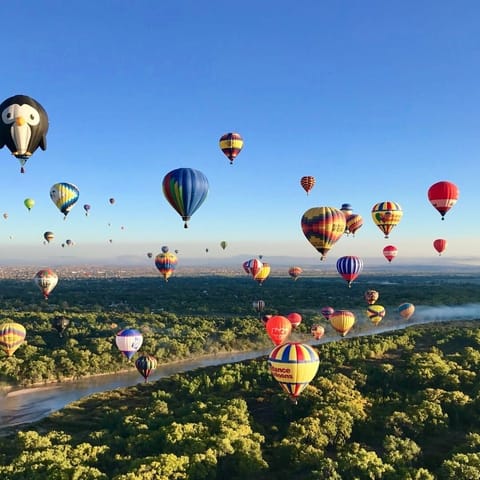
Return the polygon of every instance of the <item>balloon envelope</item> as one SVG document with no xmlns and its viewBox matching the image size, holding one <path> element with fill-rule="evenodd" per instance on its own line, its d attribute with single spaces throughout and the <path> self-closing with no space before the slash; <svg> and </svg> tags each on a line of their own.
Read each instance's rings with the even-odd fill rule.
<svg viewBox="0 0 480 480">
<path fill-rule="evenodd" d="M 52 319 L 52 327 L 56 329 L 61 337 L 63 333 L 69 325 L 70 324 L 70 320 L 63 316 L 59 316 L 61 317 L 56 317 Z"/>
<path fill-rule="evenodd" d="M 292 329 L 292 325 L 288 318 L 279 315 L 275 315 L 268 319 L 265 326 L 267 333 L 275 345 L 279 345 L 283 343 L 287 338 L 290 334 Z"/>
<path fill-rule="evenodd" d="M 263 283 L 268 277 L 270 273 L 271 269 L 270 265 L 267 263 L 263 263 L 262 267 L 261 268 L 256 275 L 253 276 L 254 280 L 258 282 L 261 286 Z"/>
<path fill-rule="evenodd" d="M 372 305 L 370 305 L 367 309 L 366 313 L 371 322 L 375 325 L 377 325 L 384 317 L 386 313 L 386 311 L 384 307 L 380 305 L 376 304 Z"/>
<path fill-rule="evenodd" d="M 379 296 L 379 292 L 375 290 L 371 289 L 369 289 L 364 293 L 364 297 L 368 304 L 372 305 L 373 304 L 378 300 Z"/>
<path fill-rule="evenodd" d="M 347 234 L 350 233 L 355 236 L 356 231 L 363 226 L 363 219 L 361 215 L 357 214 L 352 214 L 346 217 L 346 230 Z"/>
<path fill-rule="evenodd" d="M 311 327 L 311 332 L 313 337 L 317 340 L 321 339 L 324 335 L 325 331 L 324 327 L 321 325 L 316 324 Z"/>
<path fill-rule="evenodd" d="M 307 239 L 316 250 L 322 255 L 321 259 L 324 259 L 326 255 L 333 246 L 341 237 L 345 231 L 346 225 L 346 220 L 344 214 L 340 210 L 333 207 L 315 207 L 306 211 L 303 215 L 301 221 L 301 227 L 304 234 Z"/>
<path fill-rule="evenodd" d="M 296 266 L 294 267 L 289 268 L 288 273 L 294 280 L 298 280 L 296 279 L 301 275 L 303 271 L 301 267 Z"/>
<path fill-rule="evenodd" d="M 54 233 L 49 231 L 48 231 L 44 233 L 44 238 L 49 244 L 54 238 Z"/>
<path fill-rule="evenodd" d="M 50 294 L 56 286 L 58 282 L 58 278 L 57 274 L 50 269 L 43 269 L 38 271 L 34 277 L 34 282 L 41 291 L 45 299 L 48 300 Z"/>
<path fill-rule="evenodd" d="M 223 250 L 225 250 L 228 244 L 226 241 L 222 241 L 221 240 L 220 245 Z"/>
<path fill-rule="evenodd" d="M 143 342 L 143 336 L 138 330 L 130 328 L 126 328 L 117 333 L 115 341 L 118 348 L 122 353 L 124 355 L 130 360 L 135 353 L 139 350 Z"/>
<path fill-rule="evenodd" d="M 439 254 L 440 255 L 444 252 L 447 246 L 447 240 L 443 239 L 436 239 L 435 241 L 434 239 L 433 245 L 435 249 Z"/>
<path fill-rule="evenodd" d="M 268 362 L 272 376 L 278 381 L 284 391 L 295 401 L 302 392 L 314 378 L 318 370 L 319 364 L 319 359 L 318 354 L 315 349 L 308 345 L 294 342 L 290 342 L 283 345 L 279 345 L 273 349 L 268 358 Z"/>
<path fill-rule="evenodd" d="M 207 196 L 209 188 L 209 184 L 206 176 L 201 172 L 197 170 L 189 168 L 181 168 L 170 171 L 164 178 L 162 184 L 163 192 L 166 199 L 182 218 L 184 222 L 184 227 L 189 228 L 187 223 L 195 212 L 202 204 L 205 200 Z"/>
<path fill-rule="evenodd" d="M 162 275 L 166 282 L 171 277 L 173 273 L 176 268 L 178 261 L 176 255 L 170 252 L 165 252 L 167 253 L 162 253 L 158 254 L 155 258 L 155 265 L 158 270 Z"/>
<path fill-rule="evenodd" d="M 388 245 L 384 247 L 383 252 L 384 257 L 390 262 L 397 256 L 398 250 L 396 246 L 392 245 Z"/>
<path fill-rule="evenodd" d="M 293 312 L 289 314 L 288 313 L 287 317 L 290 322 L 292 326 L 292 328 L 296 328 L 300 325 L 302 321 L 302 317 L 299 313 Z"/>
<path fill-rule="evenodd" d="M 356 256 L 345 256 L 339 258 L 336 263 L 336 267 L 338 272 L 347 282 L 350 288 L 352 282 L 356 279 L 363 269 L 363 260 Z"/>
<path fill-rule="evenodd" d="M 374 205 L 371 212 L 373 221 L 378 227 L 385 235 L 385 238 L 387 238 L 392 229 L 397 225 L 398 225 L 403 215 L 403 212 L 399 204 L 394 202 L 388 201 L 384 201 L 386 202 L 381 202 Z"/>
<path fill-rule="evenodd" d="M 50 197 L 53 202 L 61 212 L 66 217 L 75 204 L 78 200 L 79 196 L 79 190 L 77 186 L 73 184 L 64 182 L 60 182 L 53 185 L 50 190 Z"/>
<path fill-rule="evenodd" d="M 311 176 L 304 176 L 300 178 L 300 183 L 302 187 L 306 192 L 308 196 L 310 191 L 311 191 L 315 184 L 315 177 Z"/>
<path fill-rule="evenodd" d="M 427 194 L 429 200 L 432 205 L 441 215 L 442 221 L 445 215 L 456 203 L 459 197 L 459 189 L 454 183 L 447 181 L 440 181 L 430 186 Z"/>
<path fill-rule="evenodd" d="M 0 346 L 6 353 L 10 357 L 19 347 L 24 341 L 26 334 L 26 330 L 24 326 L 18 323 L 14 322 L 5 322 L 0 327 Z"/>
<path fill-rule="evenodd" d="M 243 147 L 243 140 L 240 134 L 231 132 L 222 135 L 219 141 L 219 145 L 222 151 L 229 159 L 231 165 L 235 159 L 242 149 Z"/>
<path fill-rule="evenodd" d="M 24 204 L 26 208 L 30 211 L 33 207 L 35 205 L 35 201 L 34 200 L 30 198 L 26 198 L 24 201 Z"/>
<path fill-rule="evenodd" d="M 406 302 L 400 305 L 399 304 L 398 311 L 400 315 L 400 316 L 406 320 L 410 319 L 410 317 L 414 314 L 415 310 L 415 306 L 411 303 Z"/>
<path fill-rule="evenodd" d="M 265 302 L 262 300 L 256 300 L 258 301 L 253 301 L 252 305 L 254 309 L 258 312 L 264 311 L 263 310 L 265 306 Z"/>
<path fill-rule="evenodd" d="M 143 355 L 136 358 L 135 365 L 138 371 L 144 378 L 146 383 L 152 371 L 156 368 L 158 363 L 156 358 L 150 355 Z"/>
<path fill-rule="evenodd" d="M 330 316 L 329 320 L 333 328 L 339 333 L 343 336 L 347 335 L 347 334 L 355 324 L 355 316 L 352 311 L 344 310 L 335 310 Z"/>
<path fill-rule="evenodd" d="M 322 307 L 321 312 L 321 313 L 326 320 L 329 320 L 331 315 L 332 314 L 333 314 L 335 310 L 333 307 L 329 306 Z"/>
</svg>

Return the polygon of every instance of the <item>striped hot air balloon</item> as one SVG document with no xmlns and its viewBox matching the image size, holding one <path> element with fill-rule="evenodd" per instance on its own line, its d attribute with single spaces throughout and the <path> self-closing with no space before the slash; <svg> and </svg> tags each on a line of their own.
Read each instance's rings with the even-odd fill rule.
<svg viewBox="0 0 480 480">
<path fill-rule="evenodd" d="M 345 231 L 346 225 L 345 215 L 339 209 L 332 207 L 314 207 L 306 211 L 303 215 L 301 221 L 301 227 L 304 234 L 307 239 L 316 250 L 322 255 L 321 259 L 323 260 L 332 247 L 341 237 Z"/>
<path fill-rule="evenodd" d="M 158 363 L 156 358 L 150 355 L 140 355 L 135 362 L 135 365 L 138 371 L 144 378 L 146 383 L 148 380 L 148 378 L 152 372 L 157 366 Z"/>
<path fill-rule="evenodd" d="M 332 326 L 340 335 L 345 336 L 351 329 L 354 325 L 356 320 L 353 312 L 346 310 L 335 310 L 330 316 L 329 320 Z"/>
<path fill-rule="evenodd" d="M 311 191 L 315 184 L 315 177 L 311 176 L 304 176 L 300 178 L 300 183 L 302 187 L 306 192 L 308 196 L 310 191 Z"/>
<path fill-rule="evenodd" d="M 163 277 L 166 282 L 172 275 L 176 268 L 178 261 L 178 259 L 176 255 L 168 251 L 168 248 L 166 252 L 159 253 L 155 258 L 155 265 L 158 270 Z"/>
<path fill-rule="evenodd" d="M 398 310 L 400 316 L 406 320 L 409 320 L 412 315 L 414 314 L 415 310 L 415 306 L 411 303 L 406 302 L 399 305 Z"/>
<path fill-rule="evenodd" d="M 61 182 L 53 185 L 50 190 L 50 197 L 53 202 L 64 216 L 65 219 L 68 214 L 78 200 L 79 196 L 79 190 L 77 186 L 71 183 Z"/>
<path fill-rule="evenodd" d="M 18 323 L 14 322 L 5 322 L 0 327 L 0 346 L 6 353 L 10 358 L 13 354 L 25 340 L 26 330 L 24 326 Z"/>
<path fill-rule="evenodd" d="M 447 246 L 447 240 L 443 239 L 437 239 L 433 241 L 433 243 L 434 249 L 441 255 L 445 250 Z"/>
<path fill-rule="evenodd" d="M 398 203 L 393 202 L 390 201 L 380 202 L 374 205 L 371 212 L 372 218 L 374 222 L 378 227 L 385 235 L 387 239 L 391 231 L 396 225 L 398 225 L 403 215 L 402 209 Z"/>
<path fill-rule="evenodd" d="M 356 231 L 362 227 L 363 225 L 363 219 L 361 215 L 357 214 L 352 214 L 346 217 L 346 233 L 355 236 Z"/>
<path fill-rule="evenodd" d="M 290 342 L 278 346 L 273 349 L 268 358 L 268 362 L 271 374 L 279 383 L 282 388 L 296 404 L 299 396 L 302 392 L 314 378 L 318 370 L 319 364 L 319 359 L 318 354 L 315 349 L 308 345 L 294 342 Z"/>
<path fill-rule="evenodd" d="M 129 361 L 133 356 L 140 348 L 143 342 L 143 336 L 138 330 L 131 328 L 126 328 L 117 333 L 115 341 L 118 348 Z"/>
<path fill-rule="evenodd" d="M 231 132 L 225 134 L 220 137 L 219 144 L 220 148 L 225 155 L 230 160 L 230 164 L 233 164 L 233 162 L 240 152 L 242 150 L 244 142 L 240 134 Z"/>
<path fill-rule="evenodd" d="M 338 272 L 347 282 L 349 287 L 351 287 L 352 282 L 356 279 L 363 269 L 363 260 L 356 256 L 343 256 L 338 259 L 336 263 L 336 267 Z"/>
<path fill-rule="evenodd" d="M 374 325 L 376 325 L 385 317 L 386 311 L 384 307 L 380 305 L 376 304 L 372 304 L 374 305 L 369 305 L 366 312 L 367 316 Z"/>
</svg>

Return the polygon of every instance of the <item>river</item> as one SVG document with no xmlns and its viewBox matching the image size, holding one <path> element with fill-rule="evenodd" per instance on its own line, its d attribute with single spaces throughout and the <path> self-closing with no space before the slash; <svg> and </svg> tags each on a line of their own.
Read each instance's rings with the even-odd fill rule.
<svg viewBox="0 0 480 480">
<path fill-rule="evenodd" d="M 8 433 L 8 429 L 35 422 L 64 407 L 70 403 L 92 394 L 135 385 L 144 381 L 136 370 L 128 372 L 88 377 L 74 381 L 9 391 L 5 396 L 0 396 L 0 435 Z M 372 335 L 402 329 L 413 325 L 457 320 L 462 321 L 480 319 L 480 304 L 471 304 L 451 307 L 417 307 L 414 321 L 385 324 L 363 331 L 352 331 L 347 337 Z M 209 366 L 217 366 L 267 356 L 273 347 L 263 350 L 212 355 L 159 366 L 150 376 L 149 382 L 170 376 L 174 374 Z M 324 336 L 320 341 L 315 342 L 308 340 L 308 344 L 317 345 L 339 340 L 339 336 L 333 334 Z M 306 341 L 303 339 L 291 338 L 292 341 Z"/>
</svg>

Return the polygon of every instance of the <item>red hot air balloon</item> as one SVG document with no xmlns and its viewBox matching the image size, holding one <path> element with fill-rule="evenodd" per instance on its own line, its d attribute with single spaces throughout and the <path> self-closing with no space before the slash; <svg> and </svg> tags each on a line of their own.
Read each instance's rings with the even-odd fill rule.
<svg viewBox="0 0 480 480">
<path fill-rule="evenodd" d="M 288 273 L 290 276 L 291 277 L 296 281 L 298 277 L 302 274 L 303 270 L 301 267 L 295 266 L 290 268 L 289 267 Z"/>
<path fill-rule="evenodd" d="M 387 245 L 383 250 L 383 254 L 388 261 L 390 263 L 397 255 L 398 251 L 397 247 L 396 247 L 392 245 Z"/>
<path fill-rule="evenodd" d="M 245 272 L 255 278 L 263 268 L 263 264 L 260 260 L 256 259 L 253 258 L 243 263 L 243 268 Z"/>
<path fill-rule="evenodd" d="M 352 282 L 356 279 L 363 269 L 363 261 L 359 257 L 353 256 L 346 256 L 340 257 L 337 261 L 336 266 L 338 273 L 348 282 L 348 286 L 351 287 Z"/>
<path fill-rule="evenodd" d="M 294 329 L 298 327 L 301 323 L 302 321 L 302 317 L 299 313 L 293 312 L 289 314 L 288 313 L 287 317 L 291 324 Z"/>
<path fill-rule="evenodd" d="M 428 199 L 433 206 L 441 215 L 443 221 L 445 215 L 456 203 L 459 197 L 459 191 L 457 186 L 451 182 L 447 181 L 440 181 L 429 187 L 428 194 Z"/>
<path fill-rule="evenodd" d="M 307 195 L 308 195 L 310 191 L 311 191 L 315 184 L 315 178 L 312 176 L 304 176 L 300 179 L 300 183 L 303 189 L 306 191 Z"/>
<path fill-rule="evenodd" d="M 440 255 L 444 252 L 447 246 L 447 240 L 443 239 L 436 239 L 435 241 L 434 239 L 433 245 L 435 249 L 439 254 Z"/>
<path fill-rule="evenodd" d="M 285 342 L 290 334 L 292 329 L 292 325 L 290 321 L 285 316 L 275 315 L 268 319 L 265 325 L 266 330 L 269 336 L 275 345 L 279 345 Z"/>
</svg>

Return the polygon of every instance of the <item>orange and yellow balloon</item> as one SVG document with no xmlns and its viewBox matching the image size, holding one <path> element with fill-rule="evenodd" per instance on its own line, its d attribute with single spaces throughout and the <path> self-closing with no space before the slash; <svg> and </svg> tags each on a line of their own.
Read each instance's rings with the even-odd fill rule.
<svg viewBox="0 0 480 480">
<path fill-rule="evenodd" d="M 330 316 L 329 320 L 333 328 L 342 336 L 346 336 L 351 329 L 354 325 L 356 320 L 353 312 L 346 310 L 335 310 Z"/>
<path fill-rule="evenodd" d="M 386 314 L 386 309 L 382 306 L 377 304 L 373 304 L 368 307 L 366 312 L 367 316 L 374 325 L 378 325 L 383 318 L 384 318 Z"/>
<path fill-rule="evenodd" d="M 402 209 L 398 203 L 393 202 L 389 201 L 384 201 L 386 202 L 381 202 L 374 205 L 371 212 L 373 221 L 378 227 L 385 235 L 385 238 L 387 238 L 394 227 L 398 225 L 403 215 Z"/>
<path fill-rule="evenodd" d="M 308 196 L 310 191 L 311 191 L 315 184 L 315 177 L 311 176 L 304 176 L 300 178 L 300 183 L 302 187 L 306 192 Z"/>
<path fill-rule="evenodd" d="M 14 322 L 5 322 L 0 327 L 0 346 L 10 358 L 16 350 L 17 350 L 24 341 L 26 334 L 26 330 L 24 326 L 18 323 Z"/>
</svg>

